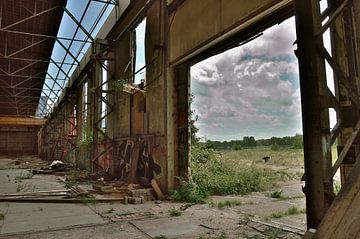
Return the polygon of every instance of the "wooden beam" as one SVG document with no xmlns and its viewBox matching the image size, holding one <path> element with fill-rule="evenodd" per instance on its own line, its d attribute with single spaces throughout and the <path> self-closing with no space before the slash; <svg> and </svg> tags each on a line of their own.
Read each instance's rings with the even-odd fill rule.
<svg viewBox="0 0 360 239">
<path fill-rule="evenodd" d="M 324 110 L 322 98 L 326 95 L 326 83 L 325 62 L 317 52 L 317 45 L 323 45 L 322 38 L 314 35 L 321 30 L 321 18 L 319 2 L 311 0 L 295 0 L 295 10 L 298 50 L 296 51 L 299 61 L 300 84 L 301 92 L 303 128 L 304 146 L 305 176 L 305 186 L 307 217 L 307 225 L 308 229 L 317 227 L 320 223 L 326 211 L 325 198 L 325 190 L 323 180 L 327 167 L 331 165 L 331 155 L 329 149 L 324 142 L 326 142 L 330 139 L 329 122 L 329 117 L 326 110 Z"/>
<path fill-rule="evenodd" d="M 4 116 L 0 116 L 0 126 L 40 126 L 44 125 L 45 121 L 45 119 L 34 118 L 26 117 L 14 117 Z"/>
</svg>

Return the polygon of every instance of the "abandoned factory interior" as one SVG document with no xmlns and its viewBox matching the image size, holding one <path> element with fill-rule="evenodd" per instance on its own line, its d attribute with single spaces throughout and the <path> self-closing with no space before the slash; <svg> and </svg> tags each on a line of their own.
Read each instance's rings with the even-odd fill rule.
<svg viewBox="0 0 360 239">
<path fill-rule="evenodd" d="M 0 238 L 12 239 L 65 238 L 175 238 L 196 239 L 255 238 L 360 239 L 360 0 L 61 0 L 0 0 Z"/>
</svg>

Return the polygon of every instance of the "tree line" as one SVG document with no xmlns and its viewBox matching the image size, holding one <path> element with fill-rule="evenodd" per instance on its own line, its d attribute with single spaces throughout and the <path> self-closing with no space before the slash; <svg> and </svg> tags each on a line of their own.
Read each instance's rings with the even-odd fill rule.
<svg viewBox="0 0 360 239">
<path fill-rule="evenodd" d="M 230 149 L 239 150 L 243 148 L 251 148 L 259 146 L 271 146 L 288 147 L 297 148 L 295 149 L 303 148 L 303 142 L 302 135 L 297 134 L 294 136 L 276 137 L 272 137 L 268 139 L 260 139 L 256 140 L 253 136 L 246 136 L 241 140 L 221 141 L 217 141 L 207 140 L 206 143 L 207 147 L 213 148 L 219 150 Z"/>
</svg>

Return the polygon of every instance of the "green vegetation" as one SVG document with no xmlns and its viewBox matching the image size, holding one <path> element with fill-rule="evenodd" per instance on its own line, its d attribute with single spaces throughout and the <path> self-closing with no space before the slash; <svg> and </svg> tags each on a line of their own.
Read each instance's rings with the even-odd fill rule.
<svg viewBox="0 0 360 239">
<path fill-rule="evenodd" d="M 172 193 L 172 197 L 174 201 L 179 202 L 185 202 L 197 204 L 200 203 L 205 203 L 205 199 L 209 196 L 208 192 L 205 191 L 199 187 L 192 181 L 188 181 L 181 179 L 180 180 L 180 184 L 178 188 Z"/>
<path fill-rule="evenodd" d="M 96 204 L 96 198 L 91 196 L 80 196 L 79 199 L 81 202 L 82 203 L 86 205 L 89 204 Z"/>
<path fill-rule="evenodd" d="M 306 209 L 299 209 L 299 208 L 295 206 L 291 206 L 293 207 L 288 208 L 288 210 L 284 212 L 276 212 L 271 214 L 270 217 L 271 218 L 279 218 L 290 215 L 295 215 L 299 214 L 306 213 Z"/>
<path fill-rule="evenodd" d="M 214 149 L 219 150 L 226 150 L 238 148 L 252 148 L 262 146 L 266 146 L 268 147 L 276 145 L 280 148 L 284 148 L 303 149 L 303 142 L 302 135 L 297 134 L 294 136 L 276 137 L 272 137 L 269 139 L 260 139 L 256 140 L 253 136 L 246 136 L 241 140 L 222 141 L 224 142 L 217 141 L 213 141 L 209 140 L 206 143 Z M 192 129 L 196 133 L 199 129 Z M 195 118 L 194 122 L 198 120 L 198 118 Z"/>
<path fill-rule="evenodd" d="M 159 235 L 161 236 L 157 236 L 153 239 L 167 239 L 167 237 L 163 235 Z"/>
<path fill-rule="evenodd" d="M 299 177 L 298 172 L 289 172 L 286 170 L 280 170 L 276 168 L 280 166 L 293 167 L 301 167 L 303 164 L 303 153 L 302 149 L 285 148 L 280 148 L 279 151 L 273 151 L 268 147 L 245 148 L 241 150 L 228 150 L 216 151 L 207 143 L 194 143 L 191 149 L 192 158 L 191 162 L 192 176 L 191 181 L 180 180 L 180 186 L 173 194 L 173 199 L 178 202 L 203 203 L 208 195 L 244 195 L 251 192 L 262 191 L 268 189 L 278 181 L 283 180 L 291 180 Z M 276 192 L 270 197 L 277 198 L 281 198 L 281 192 Z M 265 155 L 272 158 L 265 164 L 262 159 Z"/>
<path fill-rule="evenodd" d="M 110 208 L 108 209 L 103 213 L 105 214 L 109 214 L 115 211 L 114 210 L 113 208 Z"/>
<path fill-rule="evenodd" d="M 0 220 L 4 220 L 5 219 L 5 215 L 2 213 L 0 213 Z"/>
<path fill-rule="evenodd" d="M 334 193 L 337 194 L 340 192 L 341 188 L 341 183 L 337 181 L 334 180 L 333 186 L 334 188 Z"/>
<path fill-rule="evenodd" d="M 240 140 L 235 140 L 228 142 L 211 141 L 201 142 L 196 135 L 198 129 L 194 124 L 199 118 L 191 113 L 191 153 L 191 181 L 180 180 L 180 184 L 177 190 L 173 192 L 172 196 L 174 200 L 179 202 L 200 203 L 204 203 L 208 195 L 244 195 L 253 192 L 257 192 L 265 190 L 274 185 L 278 181 L 282 180 L 293 179 L 293 175 L 288 175 L 295 172 L 287 172 L 275 167 L 284 166 L 303 166 L 303 149 L 294 146 L 303 140 L 301 135 L 282 137 L 284 138 L 273 137 L 269 139 L 255 140 L 254 136 L 247 136 Z M 265 165 L 263 160 L 265 156 L 271 158 Z M 271 197 L 277 198 L 281 197 L 281 192 L 278 192 L 279 196 L 275 194 Z M 277 150 L 271 150 L 271 145 L 277 145 Z M 229 205 L 224 204 L 219 207 L 224 207 Z"/>
<path fill-rule="evenodd" d="M 127 80 L 120 78 L 122 79 L 114 80 L 111 84 L 110 89 L 115 91 L 116 92 L 122 91 L 124 87 L 124 84 L 128 83 L 127 82 Z"/>
<path fill-rule="evenodd" d="M 174 208 L 169 209 L 168 211 L 170 215 L 175 217 L 180 216 L 181 216 L 182 213 L 180 213 L 182 212 Z"/>
<path fill-rule="evenodd" d="M 21 182 L 22 180 L 31 179 L 33 176 L 32 172 L 28 171 L 28 172 L 24 174 L 25 173 L 22 173 L 18 176 L 15 177 L 15 182 Z"/>
<path fill-rule="evenodd" d="M 274 145 L 271 145 L 271 150 L 274 151 L 279 151 L 280 150 L 280 146 L 276 144 L 272 144 Z"/>
<path fill-rule="evenodd" d="M 194 182 L 204 194 L 213 195 L 244 195 L 250 192 L 265 190 L 269 184 L 273 182 L 278 178 L 275 171 L 271 169 L 250 164 L 248 166 L 246 161 L 242 161 L 231 155 L 228 156 L 223 154 L 213 154 L 206 160 L 197 161 L 195 160 L 192 161 L 192 177 Z M 245 150 L 239 151 L 232 151 L 232 153 L 240 152 L 244 152 Z"/>
<path fill-rule="evenodd" d="M 220 209 L 225 209 L 223 208 L 237 206 L 242 204 L 242 202 L 238 200 L 228 200 L 224 201 L 221 201 L 217 203 L 217 207 Z"/>
<path fill-rule="evenodd" d="M 280 190 L 276 191 L 275 191 L 270 194 L 270 197 L 273 198 L 278 198 L 276 199 L 282 198 L 282 191 Z"/>
<path fill-rule="evenodd" d="M 74 183 L 80 182 L 89 178 L 89 172 L 85 170 L 73 169 L 66 175 L 66 182 L 71 185 L 76 184 Z"/>
</svg>

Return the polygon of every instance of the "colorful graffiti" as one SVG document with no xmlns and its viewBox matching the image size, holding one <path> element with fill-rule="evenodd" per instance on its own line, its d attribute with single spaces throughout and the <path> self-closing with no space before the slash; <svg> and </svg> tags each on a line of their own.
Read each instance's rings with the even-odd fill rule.
<svg viewBox="0 0 360 239">
<path fill-rule="evenodd" d="M 149 182 L 162 172 L 161 166 L 156 163 L 153 152 L 154 150 L 152 140 L 138 138 L 136 139 L 129 139 L 121 141 L 118 145 L 116 149 L 115 155 L 114 170 L 114 176 L 120 179 L 122 179 L 130 183 L 132 183 L 140 181 L 145 182 Z"/>
</svg>

